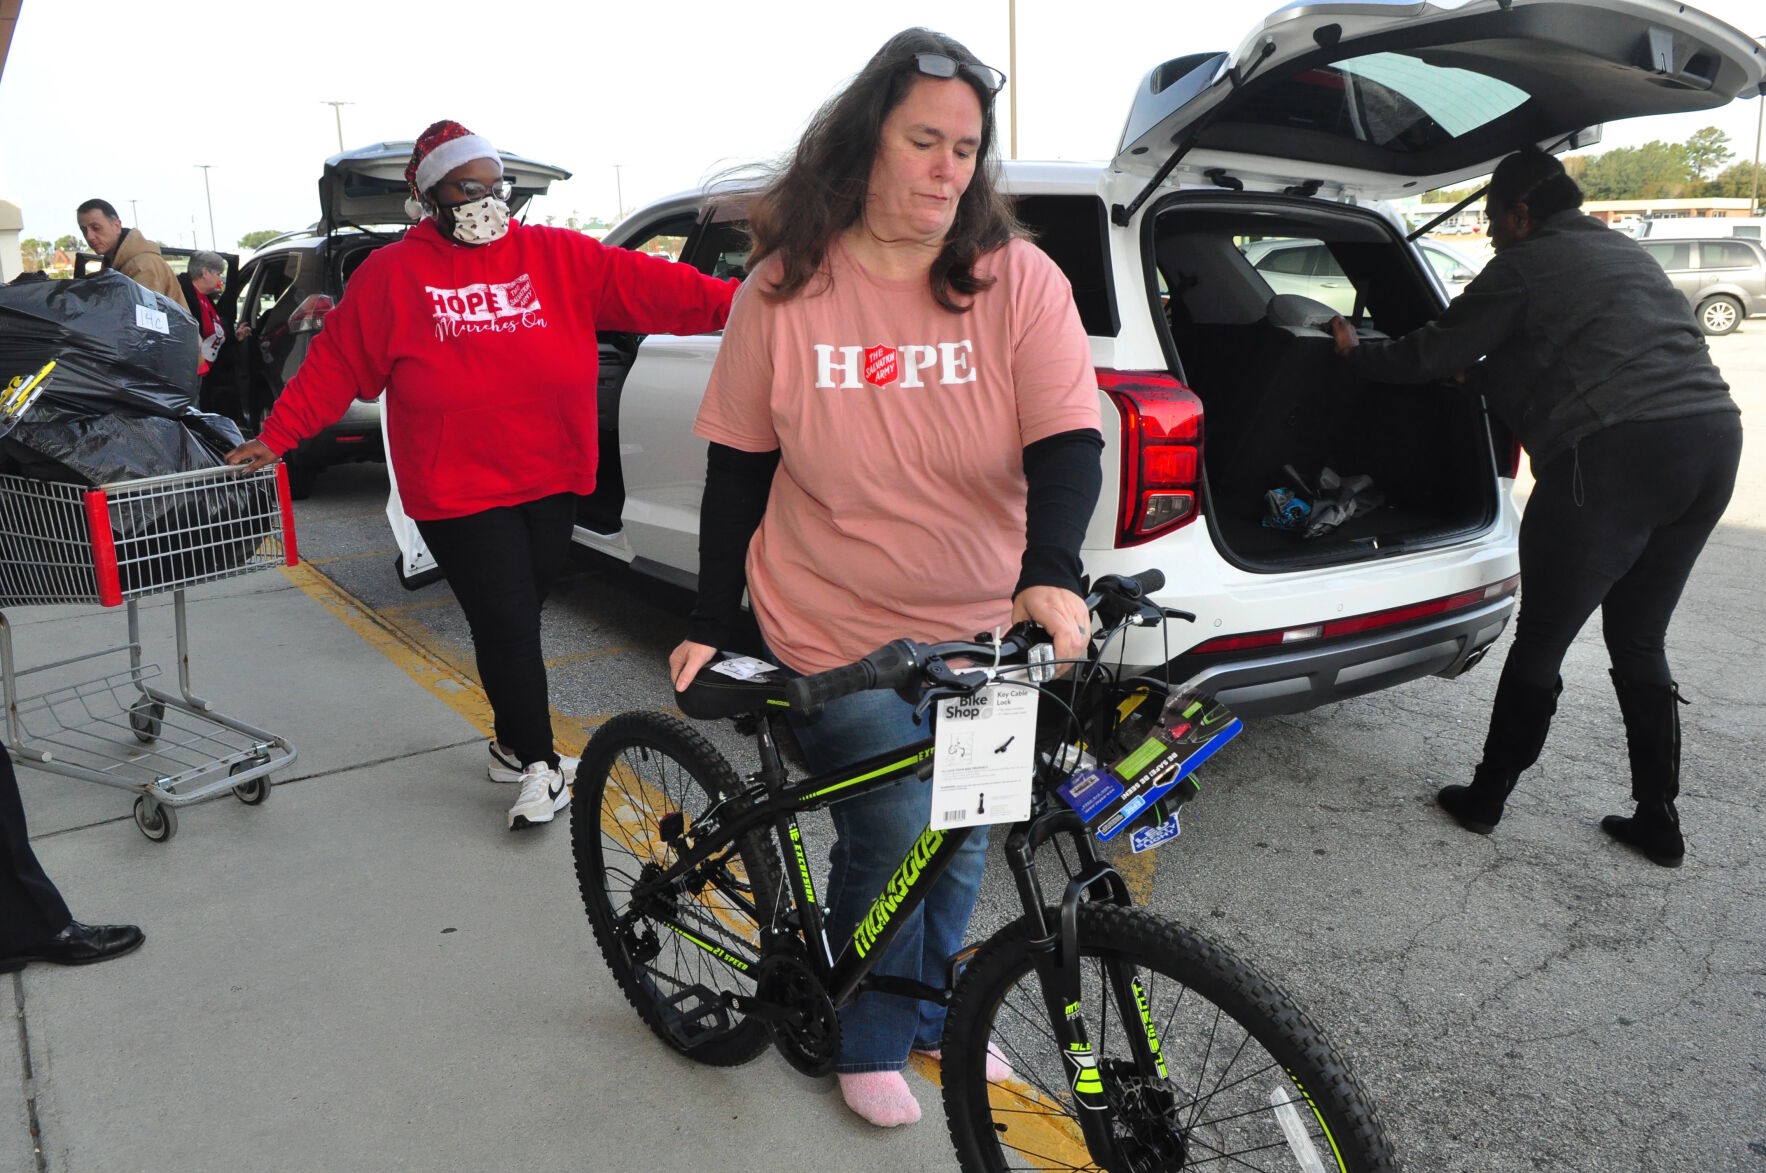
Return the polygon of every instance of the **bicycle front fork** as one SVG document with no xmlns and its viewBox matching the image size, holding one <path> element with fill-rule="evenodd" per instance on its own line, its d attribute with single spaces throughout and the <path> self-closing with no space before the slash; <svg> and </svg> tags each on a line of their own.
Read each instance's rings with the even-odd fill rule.
<svg viewBox="0 0 1766 1173">
<path fill-rule="evenodd" d="M 1078 931 L 1078 910 L 1083 898 L 1106 900 L 1124 908 L 1134 905 L 1126 884 L 1110 863 L 1098 858 L 1081 818 L 1070 809 L 1046 812 L 1027 827 L 1015 827 L 1004 847 L 1027 915 L 1037 929 L 1030 943 L 1031 957 L 1076 1106 L 1078 1119 L 1092 1160 L 1103 1170 L 1124 1169 L 1112 1124 L 1111 1105 L 1086 1025 Z M 1106 958 L 1099 961 L 1109 988 L 1094 995 L 1112 998 L 1125 1029 L 1137 1074 L 1149 1080 L 1165 1080 L 1167 1072 L 1143 988 L 1130 962 Z M 1052 926 L 1034 863 L 1036 848 L 1058 835 L 1072 843 L 1078 863 L 1067 883 Z M 1128 1024 L 1139 1024 L 1140 1031 L 1126 1030 Z"/>
</svg>

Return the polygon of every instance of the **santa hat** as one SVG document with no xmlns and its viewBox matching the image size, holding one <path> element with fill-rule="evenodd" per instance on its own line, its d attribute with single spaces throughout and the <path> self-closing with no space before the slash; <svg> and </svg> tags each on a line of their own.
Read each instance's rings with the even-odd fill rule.
<svg viewBox="0 0 1766 1173">
<path fill-rule="evenodd" d="M 473 133 L 457 122 L 442 120 L 430 125 L 417 140 L 405 172 L 411 195 L 405 203 L 406 210 L 413 220 L 420 219 L 424 213 L 422 202 L 423 195 L 449 172 L 465 163 L 482 158 L 499 159 L 498 152 L 488 140 Z"/>
</svg>

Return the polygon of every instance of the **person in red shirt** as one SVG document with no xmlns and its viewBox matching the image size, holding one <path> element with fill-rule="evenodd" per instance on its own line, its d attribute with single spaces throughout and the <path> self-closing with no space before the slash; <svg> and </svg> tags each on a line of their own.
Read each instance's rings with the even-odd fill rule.
<svg viewBox="0 0 1766 1173">
<path fill-rule="evenodd" d="M 420 220 L 400 241 L 376 250 L 364 261 L 257 437 L 227 454 L 229 463 L 261 468 L 338 419 L 354 399 L 386 394 L 389 452 L 404 505 L 450 584 L 470 624 L 481 679 L 496 716 L 489 777 L 521 784 L 507 821 L 511 829 L 548 822 L 567 801 L 576 760 L 555 753 L 540 639 L 540 606 L 568 554 L 578 497 L 594 490 L 597 466 L 597 330 L 689 334 L 722 328 L 736 282 L 708 278 L 689 266 L 602 244 L 581 233 L 511 221 L 500 157 L 490 142 L 452 121 L 431 124 L 416 144 L 405 175 L 412 194 L 406 208 Z"/>
<path fill-rule="evenodd" d="M 206 375 L 216 359 L 226 338 L 225 326 L 212 300 L 224 290 L 227 268 L 225 259 L 215 252 L 197 251 L 191 255 L 185 273 L 179 276 L 178 281 L 193 317 L 197 318 L 199 349 L 199 377 Z"/>
</svg>

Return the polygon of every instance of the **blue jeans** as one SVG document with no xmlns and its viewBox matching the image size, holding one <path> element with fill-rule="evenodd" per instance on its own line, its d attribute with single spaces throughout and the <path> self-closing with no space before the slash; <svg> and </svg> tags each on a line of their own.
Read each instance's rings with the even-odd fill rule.
<svg viewBox="0 0 1766 1173">
<path fill-rule="evenodd" d="M 825 898 L 830 908 L 826 931 L 837 954 L 927 825 L 930 813 L 931 782 L 910 779 L 830 806 L 836 837 L 830 853 L 831 871 Z M 916 980 L 939 989 L 945 986 L 949 960 L 962 946 L 985 866 L 986 828 L 977 828 L 930 890 L 924 902 L 901 920 L 901 929 L 872 972 Z M 891 692 L 865 692 L 833 702 L 814 718 L 792 717 L 792 725 L 810 769 L 819 774 L 926 738 L 929 725 L 913 723 L 912 707 Z M 868 992 L 839 1012 L 843 1039 L 836 1070 L 842 1073 L 897 1071 L 905 1065 L 910 1049 L 933 1049 L 941 1044 L 945 1007 L 891 994 Z"/>
</svg>

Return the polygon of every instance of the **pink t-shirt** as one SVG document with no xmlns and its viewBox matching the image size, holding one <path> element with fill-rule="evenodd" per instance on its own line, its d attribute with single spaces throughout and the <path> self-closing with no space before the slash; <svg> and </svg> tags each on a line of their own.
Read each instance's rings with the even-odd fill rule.
<svg viewBox="0 0 1766 1173">
<path fill-rule="evenodd" d="M 780 271 L 767 263 L 739 289 L 694 430 L 700 437 L 741 450 L 782 452 L 764 517 L 745 563 L 750 596 L 763 635 L 775 654 L 793 669 L 812 673 L 850 662 L 896 637 L 930 641 L 965 638 L 1008 622 L 1025 541 L 1026 491 L 1021 450 L 1030 443 L 1069 430 L 1101 427 L 1089 344 L 1063 273 L 1035 244 L 1017 240 L 983 258 L 976 270 L 997 279 L 964 314 L 939 307 L 925 279 L 889 280 L 872 275 L 838 241 L 830 250 L 826 272 L 790 301 L 774 304 L 760 295 Z"/>
</svg>

